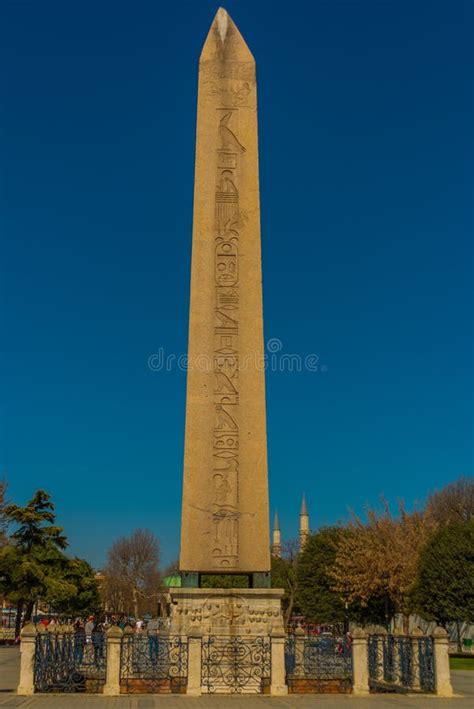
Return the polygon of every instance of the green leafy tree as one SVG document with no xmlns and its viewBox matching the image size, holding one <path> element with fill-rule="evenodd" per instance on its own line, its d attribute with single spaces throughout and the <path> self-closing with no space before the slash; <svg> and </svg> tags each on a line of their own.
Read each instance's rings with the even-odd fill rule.
<svg viewBox="0 0 474 709">
<path fill-rule="evenodd" d="M 30 620 L 35 602 L 40 598 L 49 600 L 56 599 L 63 600 L 76 594 L 75 585 L 66 579 L 63 572 L 68 558 L 61 552 L 67 547 L 67 540 L 63 533 L 63 529 L 55 524 L 54 506 L 48 494 L 42 490 L 38 490 L 24 508 L 13 503 L 4 507 L 4 514 L 7 521 L 17 527 L 10 538 L 10 543 L 0 550 L 0 590 L 11 600 L 17 603 L 16 635 L 20 632 L 23 611 L 25 608 L 25 621 Z"/>
<path fill-rule="evenodd" d="M 65 549 L 69 543 L 63 533 L 63 528 L 54 524 L 55 520 L 55 508 L 48 493 L 42 490 L 38 490 L 24 508 L 15 504 L 7 505 L 4 510 L 5 517 L 9 522 L 19 525 L 11 537 L 17 547 L 25 551 L 29 551 L 35 546 L 43 546 L 49 544 L 58 549 Z"/>
<path fill-rule="evenodd" d="M 89 563 L 82 559 L 76 557 L 71 559 L 66 558 L 64 565 L 61 570 L 61 581 L 74 588 L 74 593 L 60 594 L 50 593 L 48 600 L 53 610 L 63 615 L 72 617 L 98 613 L 101 609 L 101 599 L 98 584 L 93 570 Z"/>
<path fill-rule="evenodd" d="M 343 595 L 333 590 L 334 582 L 329 572 L 333 569 L 340 540 L 345 531 L 338 527 L 326 527 L 311 535 L 299 556 L 296 570 L 298 587 L 297 596 L 297 602 L 307 622 L 320 623 L 340 622 L 344 621 L 345 607 Z"/>
<path fill-rule="evenodd" d="M 204 588 L 248 588 L 249 584 L 249 577 L 245 575 L 211 574 L 201 575 L 201 586 Z"/>
<path fill-rule="evenodd" d="M 282 553 L 281 557 L 272 557 L 271 564 L 271 582 L 273 588 L 283 588 L 285 592 L 282 601 L 285 625 L 289 624 L 292 614 L 297 610 L 296 599 L 298 586 L 296 569 L 299 550 L 299 542 L 295 539 L 291 539 L 282 545 Z"/>
<path fill-rule="evenodd" d="M 474 521 L 452 524 L 442 527 L 432 535 L 422 551 L 420 559 L 415 587 L 412 596 L 414 605 L 419 614 L 428 620 L 435 620 L 438 624 L 445 625 L 450 621 L 474 623 Z"/>
<path fill-rule="evenodd" d="M 34 605 L 40 599 L 49 604 L 64 601 L 76 593 L 76 587 L 64 578 L 63 569 L 68 558 L 48 543 L 43 547 L 36 545 L 28 552 L 14 545 L 8 545 L 0 551 L 0 589 L 9 599 L 17 605 L 16 634 L 20 632 L 23 610 L 25 610 L 25 621 L 31 620 Z"/>
</svg>

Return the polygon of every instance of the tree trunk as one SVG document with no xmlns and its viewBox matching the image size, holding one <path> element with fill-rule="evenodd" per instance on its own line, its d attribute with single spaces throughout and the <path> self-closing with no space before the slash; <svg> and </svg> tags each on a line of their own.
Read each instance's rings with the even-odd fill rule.
<svg viewBox="0 0 474 709">
<path fill-rule="evenodd" d="M 289 597 L 289 601 L 288 606 L 285 612 L 284 618 L 285 622 L 285 626 L 288 627 L 291 617 L 294 605 L 294 593 L 291 593 Z"/>
<path fill-rule="evenodd" d="M 139 616 L 138 601 L 138 595 L 137 590 L 134 586 L 132 590 L 133 598 L 133 604 L 134 614 L 135 620 L 137 620 Z"/>
<path fill-rule="evenodd" d="M 463 652 L 462 651 L 461 636 L 461 632 L 460 621 L 456 620 L 457 643 L 457 648 L 459 653 Z"/>
<path fill-rule="evenodd" d="M 27 604 L 25 614 L 25 623 L 31 621 L 32 616 L 35 603 L 35 601 L 29 601 Z"/>
<path fill-rule="evenodd" d="M 19 600 L 17 604 L 17 612 L 15 626 L 15 639 L 19 637 L 20 635 L 21 630 L 22 626 L 22 616 L 24 604 L 23 600 Z"/>
</svg>

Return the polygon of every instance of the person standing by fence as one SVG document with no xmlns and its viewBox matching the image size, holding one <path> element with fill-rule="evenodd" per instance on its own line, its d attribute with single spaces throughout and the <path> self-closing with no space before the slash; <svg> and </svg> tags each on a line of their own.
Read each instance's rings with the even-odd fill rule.
<svg viewBox="0 0 474 709">
<path fill-rule="evenodd" d="M 154 617 L 148 622 L 147 629 L 148 639 L 150 659 L 153 664 L 156 664 L 158 659 L 159 643 L 159 620 Z"/>
<path fill-rule="evenodd" d="M 86 643 L 90 643 L 92 638 L 92 634 L 94 627 L 94 620 L 93 616 L 90 616 L 85 624 Z"/>
<path fill-rule="evenodd" d="M 76 665 L 79 666 L 82 664 L 83 660 L 85 643 L 86 643 L 86 634 L 84 626 L 81 620 L 77 620 L 74 626 L 74 660 Z"/>
<path fill-rule="evenodd" d="M 102 624 L 97 621 L 94 625 L 91 635 L 94 652 L 94 661 L 96 665 L 99 665 L 104 658 L 105 650 L 105 644 L 104 629 Z"/>
</svg>

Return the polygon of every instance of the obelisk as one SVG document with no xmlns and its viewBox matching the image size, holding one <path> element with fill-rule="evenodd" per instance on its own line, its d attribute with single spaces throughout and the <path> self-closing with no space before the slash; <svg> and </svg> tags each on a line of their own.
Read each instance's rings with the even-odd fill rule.
<svg viewBox="0 0 474 709">
<path fill-rule="evenodd" d="M 270 565 L 262 294 L 256 79 L 254 59 L 239 31 L 225 10 L 220 8 L 215 17 L 200 56 L 197 121 L 186 414 L 184 471 L 180 557 L 180 568 L 184 586 L 198 586 L 200 573 L 249 574 L 254 587 L 268 585 Z"/>
</svg>

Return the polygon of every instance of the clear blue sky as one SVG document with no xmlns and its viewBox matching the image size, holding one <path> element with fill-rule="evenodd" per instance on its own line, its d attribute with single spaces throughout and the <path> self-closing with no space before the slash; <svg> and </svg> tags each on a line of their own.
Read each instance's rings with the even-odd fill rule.
<svg viewBox="0 0 474 709">
<path fill-rule="evenodd" d="M 231 0 L 226 6 L 258 60 L 265 326 L 266 338 L 280 338 L 286 353 L 317 353 L 327 372 L 267 374 L 268 439 L 271 503 L 279 509 L 284 536 L 295 535 L 301 493 L 306 490 L 313 528 L 345 517 L 349 505 L 358 511 L 384 494 L 390 499 L 422 500 L 428 491 L 472 471 L 473 378 L 472 327 L 473 3 L 469 0 L 301 0 L 297 3 L 255 0 Z M 4 0 L 0 4 L 1 119 L 2 429 L 0 469 L 8 479 L 12 498 L 24 503 L 39 485 L 52 493 L 74 552 L 100 565 L 112 540 L 141 526 L 158 534 L 166 561 L 177 556 L 183 447 L 185 373 L 150 371 L 146 360 L 160 348 L 177 355 L 186 351 L 190 262 L 197 58 L 218 4 L 206 1 Z"/>
</svg>

